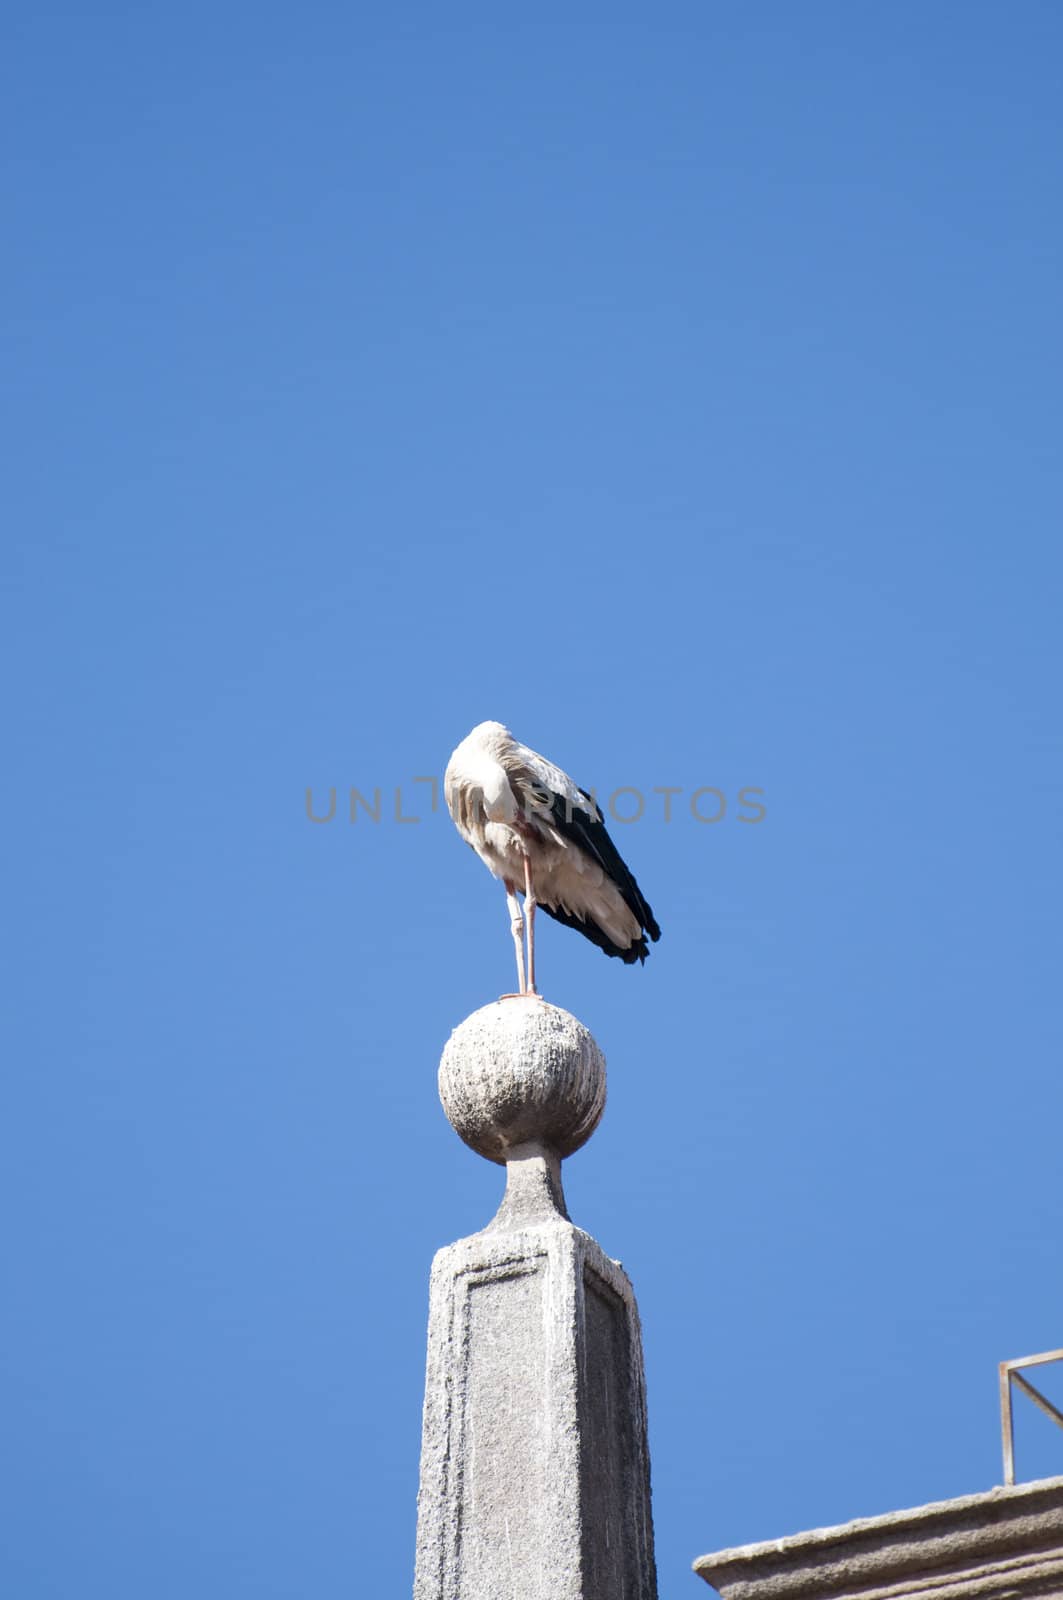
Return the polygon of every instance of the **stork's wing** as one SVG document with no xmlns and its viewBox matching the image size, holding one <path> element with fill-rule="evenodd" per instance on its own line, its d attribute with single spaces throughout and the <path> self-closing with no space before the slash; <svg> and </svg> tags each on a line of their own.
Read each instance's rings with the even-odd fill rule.
<svg viewBox="0 0 1063 1600">
<path fill-rule="evenodd" d="M 649 952 L 645 936 L 641 936 L 632 944 L 625 948 L 618 947 L 592 918 L 583 919 L 559 905 L 551 905 L 542 900 L 538 908 L 564 925 L 579 932 L 609 956 L 620 958 L 626 964 L 644 962 Z"/>
<path fill-rule="evenodd" d="M 633 875 L 621 856 L 605 827 L 600 810 L 584 791 L 578 790 L 582 805 L 588 810 L 577 809 L 560 796 L 556 796 L 551 812 L 552 825 L 562 837 L 596 861 L 617 888 L 629 910 L 652 941 L 660 939 L 660 929 Z"/>
<path fill-rule="evenodd" d="M 510 781 L 523 807 L 574 849 L 578 849 L 598 865 L 617 890 L 631 914 L 645 933 L 629 947 L 622 950 L 591 919 L 583 920 L 565 910 L 540 902 L 543 910 L 563 924 L 578 930 L 608 954 L 621 957 L 625 962 L 644 961 L 648 952 L 646 937 L 656 942 L 661 931 L 633 876 L 606 830 L 602 815 L 593 798 L 560 769 L 529 748 L 515 742 L 511 755 L 502 757 Z"/>
<path fill-rule="evenodd" d="M 512 756 L 502 758 L 511 783 L 521 793 L 520 798 L 533 810 L 539 809 L 545 817 L 558 799 L 570 811 L 577 809 L 591 815 L 597 811 L 594 802 L 565 772 L 529 748 L 514 742 Z"/>
</svg>

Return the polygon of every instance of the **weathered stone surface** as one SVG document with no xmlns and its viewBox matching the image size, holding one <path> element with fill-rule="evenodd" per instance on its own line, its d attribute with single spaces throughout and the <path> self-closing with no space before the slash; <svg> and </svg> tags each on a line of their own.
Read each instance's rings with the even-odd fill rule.
<svg viewBox="0 0 1063 1600">
<path fill-rule="evenodd" d="M 519 1229 L 492 1228 L 439 1251 L 433 1266 L 414 1600 L 656 1600 L 640 1328 L 631 1286 L 621 1269 L 584 1232 L 558 1217 Z"/>
<path fill-rule="evenodd" d="M 1063 1478 L 1056 1478 L 936 1503 L 778 1540 L 739 1547 L 699 1558 L 693 1568 L 727 1600 L 1036 1600 L 1063 1598 Z"/>
<path fill-rule="evenodd" d="M 475 1012 L 454 1030 L 443 1052 L 439 1070 L 439 1094 L 448 1118 L 465 1143 L 482 1155 L 501 1164 L 512 1147 L 537 1138 L 564 1157 L 571 1154 L 589 1139 L 601 1118 L 605 1102 L 605 1062 L 590 1032 L 572 1015 L 533 996 L 500 1000 Z"/>
<path fill-rule="evenodd" d="M 487 1006 L 454 1031 L 440 1068 L 441 1098 L 461 1137 L 490 1160 L 507 1160 L 507 1188 L 495 1218 L 482 1232 L 439 1251 L 432 1266 L 414 1600 L 656 1600 L 641 1334 L 633 1292 L 623 1270 L 566 1217 L 559 1156 L 585 1142 L 601 1116 L 605 1092 L 604 1062 L 592 1038 L 576 1019 L 535 999 Z"/>
</svg>

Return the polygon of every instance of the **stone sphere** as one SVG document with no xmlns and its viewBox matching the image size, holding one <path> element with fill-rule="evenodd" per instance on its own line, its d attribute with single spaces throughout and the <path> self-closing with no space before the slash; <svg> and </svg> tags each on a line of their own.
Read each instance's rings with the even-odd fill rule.
<svg viewBox="0 0 1063 1600">
<path fill-rule="evenodd" d="M 510 997 L 481 1008 L 456 1027 L 443 1051 L 439 1072 L 440 1100 L 451 1124 L 465 1143 L 488 1159 L 504 1165 L 509 1150 L 530 1140 L 540 1140 L 564 1158 L 582 1146 L 596 1129 L 604 1110 L 606 1089 L 605 1060 L 589 1031 L 570 1013 L 533 997 Z"/>
</svg>

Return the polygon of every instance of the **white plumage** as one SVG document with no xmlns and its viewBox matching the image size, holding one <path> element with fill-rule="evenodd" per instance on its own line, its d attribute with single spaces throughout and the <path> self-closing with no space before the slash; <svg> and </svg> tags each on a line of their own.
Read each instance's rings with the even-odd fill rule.
<svg viewBox="0 0 1063 1600">
<path fill-rule="evenodd" d="M 594 800 L 560 769 L 516 740 L 501 723 L 478 724 L 453 752 L 444 779 L 445 800 L 459 832 L 507 889 L 521 992 L 535 992 L 534 915 L 537 904 L 558 920 L 582 933 L 607 953 L 629 963 L 646 960 L 648 939 L 657 940 L 661 933 L 650 909 L 608 833 Z M 525 923 L 515 894 L 524 891 L 528 941 L 526 981 L 524 958 Z"/>
</svg>

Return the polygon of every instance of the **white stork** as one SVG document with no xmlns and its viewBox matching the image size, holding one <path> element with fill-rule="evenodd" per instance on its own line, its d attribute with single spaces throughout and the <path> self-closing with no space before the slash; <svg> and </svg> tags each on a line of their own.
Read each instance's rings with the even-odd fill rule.
<svg viewBox="0 0 1063 1600">
<path fill-rule="evenodd" d="M 534 918 L 537 904 L 563 925 L 576 929 L 606 953 L 627 963 L 644 962 L 648 953 L 647 937 L 655 942 L 661 934 L 651 910 L 610 837 L 595 801 L 560 769 L 514 739 L 502 723 L 488 721 L 477 725 L 452 753 L 443 782 L 447 806 L 460 834 L 505 886 L 516 953 L 520 993 L 535 993 Z M 527 928 L 527 979 L 525 975 L 525 916 Z M 518 889 L 524 893 L 524 916 L 517 898 Z"/>
</svg>

